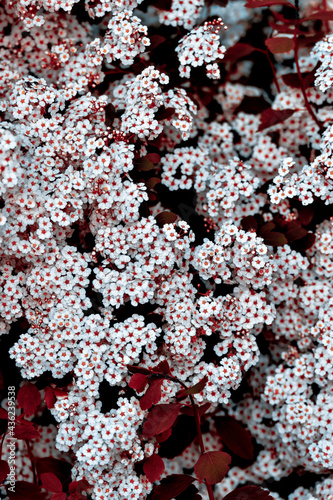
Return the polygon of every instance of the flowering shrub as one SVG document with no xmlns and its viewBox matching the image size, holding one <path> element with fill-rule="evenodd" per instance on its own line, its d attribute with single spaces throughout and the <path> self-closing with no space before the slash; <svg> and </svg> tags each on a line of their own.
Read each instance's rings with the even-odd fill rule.
<svg viewBox="0 0 333 500">
<path fill-rule="evenodd" d="M 2 453 L 0 458 L 1 498 L 17 500 L 255 500 L 333 500 L 333 297 L 331 280 L 333 276 L 333 0 L 169 0 L 4 0 L 1 5 L 0 66 L 0 277 L 1 389 L 0 425 Z"/>
</svg>

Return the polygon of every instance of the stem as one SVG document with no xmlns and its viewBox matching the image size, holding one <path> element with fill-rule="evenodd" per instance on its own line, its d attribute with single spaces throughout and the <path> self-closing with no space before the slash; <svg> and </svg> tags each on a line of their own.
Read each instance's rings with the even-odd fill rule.
<svg viewBox="0 0 333 500">
<path fill-rule="evenodd" d="M 192 395 L 189 395 L 190 400 L 193 410 L 196 426 L 201 454 L 202 456 L 205 452 L 205 449 L 202 436 L 200 421 L 200 416 L 198 412 L 196 403 Z M 170 375 L 162 375 L 161 378 L 166 378 L 170 380 L 180 384 L 186 391 L 188 388 L 182 381 L 177 378 Z M 214 500 L 214 495 L 213 490 L 211 485 L 204 481 L 208 492 L 209 500 Z"/>
<path fill-rule="evenodd" d="M 200 416 L 197 410 L 197 408 L 196 404 L 192 395 L 189 395 L 194 414 L 199 443 L 201 454 L 202 456 L 205 452 L 205 449 L 203 441 L 202 436 L 200 421 Z M 214 496 L 212 486 L 205 481 L 206 486 L 209 498 L 209 500 L 214 500 Z"/>
<path fill-rule="evenodd" d="M 5 438 L 7 434 L 7 431 L 5 431 L 3 435 L 1 440 L 0 451 L 0 460 L 2 457 L 2 453 L 3 445 Z"/>
<path fill-rule="evenodd" d="M 295 23 L 294 40 L 294 55 L 297 72 L 301 87 L 301 91 L 303 95 L 305 105 L 310 115 L 313 119 L 319 128 L 319 129 L 322 133 L 323 129 L 322 124 L 320 123 L 313 110 L 308 99 L 304 85 L 304 80 L 303 80 L 299 64 L 298 55 L 297 34 L 297 30 L 299 23 L 298 19 Z"/>
<path fill-rule="evenodd" d="M 35 466 L 35 461 L 34 457 L 32 453 L 31 446 L 28 440 L 25 440 L 27 445 L 28 453 L 30 461 L 31 461 L 33 474 L 33 478 L 34 484 L 38 484 L 37 480 L 37 476 Z"/>
<path fill-rule="evenodd" d="M 325 30 L 327 35 L 329 34 L 329 21 L 327 20 L 324 21 Z M 327 9 L 327 0 L 323 0 L 323 10 L 326 11 Z"/>
</svg>

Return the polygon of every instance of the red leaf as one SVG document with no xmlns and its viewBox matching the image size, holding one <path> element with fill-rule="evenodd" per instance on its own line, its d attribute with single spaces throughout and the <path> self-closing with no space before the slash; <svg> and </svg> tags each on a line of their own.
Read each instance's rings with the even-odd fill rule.
<svg viewBox="0 0 333 500">
<path fill-rule="evenodd" d="M 197 410 L 200 417 L 206 413 L 211 406 L 211 403 L 206 403 L 200 406 L 197 406 Z M 190 416 L 194 416 L 194 414 L 192 406 L 183 406 L 181 409 L 181 413 Z"/>
<path fill-rule="evenodd" d="M 56 398 L 53 389 L 50 387 L 46 387 L 45 389 L 45 393 L 44 400 L 46 404 L 48 409 L 50 409 L 54 408 L 54 405 L 56 401 Z"/>
<path fill-rule="evenodd" d="M 0 484 L 2 484 L 6 478 L 10 471 L 9 465 L 8 465 L 7 461 L 3 460 L 0 460 Z"/>
<path fill-rule="evenodd" d="M 41 397 L 39 391 L 35 385 L 30 383 L 25 383 L 20 389 L 17 394 L 17 402 L 19 407 L 23 408 L 23 410 L 26 415 L 30 415 L 34 414 L 36 409 L 39 405 L 41 401 Z"/>
<path fill-rule="evenodd" d="M 249 431 L 242 426 L 241 424 L 231 417 L 218 417 L 214 419 L 217 430 L 221 438 L 223 443 L 229 448 L 231 452 L 242 458 L 248 459 L 252 459 L 254 455 L 254 450 L 252 441 L 252 437 Z"/>
<path fill-rule="evenodd" d="M 165 108 L 166 107 L 161 107 L 157 112 L 155 116 L 155 119 L 158 120 L 167 120 L 171 118 L 175 112 L 175 108 L 171 107 Z"/>
<path fill-rule="evenodd" d="M 207 452 L 200 456 L 194 467 L 195 474 L 200 480 L 205 481 L 209 484 L 215 484 L 221 482 L 225 476 L 229 469 L 229 465 L 231 461 L 231 458 L 229 454 L 219 451 L 210 451 L 212 452 Z"/>
<path fill-rule="evenodd" d="M 68 489 L 69 493 L 80 493 L 83 491 L 85 491 L 90 488 L 90 486 L 88 482 L 84 479 L 80 480 L 71 482 Z"/>
<path fill-rule="evenodd" d="M 166 38 L 162 36 L 156 34 L 151 36 L 150 37 L 150 45 L 147 50 L 149 51 L 154 49 L 166 41 Z"/>
<path fill-rule="evenodd" d="M 165 467 L 164 462 L 160 456 L 154 453 L 154 454 L 149 457 L 145 462 L 143 466 L 143 469 L 148 480 L 152 483 L 153 483 L 158 480 L 159 480 L 165 469 Z"/>
<path fill-rule="evenodd" d="M 51 492 L 57 493 L 62 492 L 63 489 L 60 480 L 52 473 L 44 473 L 42 474 L 41 475 L 41 479 L 43 487 L 47 490 Z"/>
<path fill-rule="evenodd" d="M 205 387 L 208 381 L 208 377 L 205 375 L 198 383 L 191 387 L 187 389 L 183 389 L 179 391 L 178 390 L 177 397 L 178 399 L 186 397 L 187 395 L 191 395 L 200 393 Z"/>
<path fill-rule="evenodd" d="M 245 43 L 236 43 L 236 44 L 232 46 L 226 51 L 225 55 L 224 60 L 237 60 L 242 58 L 248 55 L 257 50 L 259 50 L 257 48 Z"/>
<path fill-rule="evenodd" d="M 312 221 L 314 214 L 314 209 L 310 206 L 304 206 L 300 208 L 298 217 L 303 226 L 307 226 Z"/>
<path fill-rule="evenodd" d="M 147 159 L 154 164 L 158 164 L 159 163 L 161 159 L 159 155 L 156 153 L 150 153 L 145 156 L 146 160 Z"/>
<path fill-rule="evenodd" d="M 286 37 L 281 37 L 276 37 L 265 40 L 265 44 L 270 51 L 271 53 L 276 54 L 284 53 L 288 52 L 294 48 L 294 42 L 292 38 Z"/>
<path fill-rule="evenodd" d="M 151 437 L 157 434 L 159 434 L 165 431 L 171 427 L 177 418 L 181 405 L 172 403 L 170 404 L 161 404 L 156 406 L 150 411 L 146 420 L 143 425 L 143 433 L 145 437 Z"/>
<path fill-rule="evenodd" d="M 260 124 L 257 131 L 261 131 L 267 128 L 277 124 L 281 123 L 290 117 L 297 110 L 295 109 L 274 110 L 270 108 L 265 110 L 261 113 L 260 120 Z"/>
<path fill-rule="evenodd" d="M 154 164 L 148 159 L 145 157 L 141 158 L 140 157 L 137 161 L 136 159 L 135 165 L 136 169 L 140 171 L 148 171 L 153 169 L 154 168 Z"/>
<path fill-rule="evenodd" d="M 177 220 L 178 216 L 172 212 L 168 211 L 164 211 L 160 213 L 155 217 L 157 224 L 160 226 L 158 227 L 163 227 L 164 224 L 174 223 Z"/>
<path fill-rule="evenodd" d="M 9 486 L 7 486 L 7 493 L 10 500 L 46 500 L 46 495 L 42 492 L 40 487 L 27 481 L 16 481 L 15 486 L 15 492 L 11 492 L 9 489 Z"/>
<path fill-rule="evenodd" d="M 295 6 L 287 1 L 288 0 L 248 0 L 246 4 L 245 3 L 245 7 L 250 8 L 254 8 L 267 7 L 273 5 L 282 5 L 289 4 L 287 5 L 295 9 Z"/>
<path fill-rule="evenodd" d="M 8 413 L 4 408 L 0 408 L 0 419 L 4 420 L 8 420 Z"/>
<path fill-rule="evenodd" d="M 52 472 L 61 482 L 65 482 L 70 477 L 71 469 L 71 465 L 67 461 L 55 459 L 54 457 L 50 456 L 49 457 L 39 458 L 36 461 L 37 473 L 40 478 L 41 474 Z"/>
<path fill-rule="evenodd" d="M 246 486 L 244 487 L 238 488 L 231 492 L 222 499 L 225 500 L 239 500 L 243 499 L 250 500 L 274 500 L 269 491 L 256 486 Z"/>
<path fill-rule="evenodd" d="M 159 434 L 155 435 L 155 437 L 158 443 L 161 443 L 167 440 L 170 436 L 172 432 L 172 429 L 170 428 L 165 431 Z"/>
<path fill-rule="evenodd" d="M 274 247 L 281 246 L 282 246 L 289 243 L 286 237 L 283 233 L 270 231 L 272 232 L 268 232 L 261 235 L 263 237 L 265 245 L 269 245 Z"/>
<path fill-rule="evenodd" d="M 132 376 L 129 383 L 129 387 L 133 388 L 135 390 L 139 393 L 143 391 L 147 385 L 148 381 L 147 375 L 139 374 L 141 373 L 136 373 L 132 375 Z"/>
<path fill-rule="evenodd" d="M 67 493 L 62 492 L 60 493 L 56 493 L 53 495 L 52 495 L 50 500 L 66 500 L 67 498 Z"/>
<path fill-rule="evenodd" d="M 293 88 L 301 89 L 302 85 L 300 80 L 297 74 L 295 73 L 289 73 L 281 76 L 285 84 Z M 304 73 L 302 75 L 302 79 L 304 87 L 304 88 L 308 88 L 313 82 L 315 78 L 315 74 L 315 70 L 310 72 Z"/>
<path fill-rule="evenodd" d="M 161 387 L 163 383 L 163 379 L 157 379 L 152 382 L 146 392 L 142 397 L 140 401 L 140 406 L 142 410 L 146 410 L 150 408 L 155 404 L 156 404 L 160 401 L 161 397 Z"/>
<path fill-rule="evenodd" d="M 162 479 L 161 484 L 153 489 L 153 493 L 152 500 L 171 500 L 175 497 L 180 494 L 190 486 L 195 480 L 192 476 L 181 474 L 173 474 L 168 476 L 164 479 Z"/>
<path fill-rule="evenodd" d="M 161 362 L 155 367 L 151 369 L 154 373 L 158 373 L 169 374 L 170 372 L 170 368 L 168 362 L 165 360 Z"/>
<path fill-rule="evenodd" d="M 21 421 L 17 421 L 15 428 L 15 437 L 18 439 L 28 440 L 40 437 L 40 433 L 37 428 L 36 425 L 29 421 L 24 419 L 19 420 Z"/>
<path fill-rule="evenodd" d="M 154 189 L 157 184 L 161 183 L 161 179 L 157 177 L 151 177 L 145 182 L 147 189 Z"/>
<path fill-rule="evenodd" d="M 287 225 L 287 230 L 285 234 L 286 238 L 287 238 L 289 243 L 293 243 L 292 242 L 300 239 L 305 237 L 308 233 L 306 229 L 302 227 L 300 222 L 296 220 L 294 221 L 290 221 Z"/>
<path fill-rule="evenodd" d="M 332 10 L 330 11 L 321 10 L 314 13 L 307 17 L 306 19 L 325 20 L 333 20 L 333 12 Z"/>
<path fill-rule="evenodd" d="M 132 373 L 140 373 L 146 375 L 150 375 L 151 373 L 152 372 L 148 369 L 137 366 L 131 365 L 127 365 L 127 369 Z"/>
</svg>

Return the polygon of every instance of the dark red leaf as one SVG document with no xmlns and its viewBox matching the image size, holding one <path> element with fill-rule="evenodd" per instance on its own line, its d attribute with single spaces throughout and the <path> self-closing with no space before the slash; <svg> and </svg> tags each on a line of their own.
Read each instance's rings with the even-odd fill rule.
<svg viewBox="0 0 333 500">
<path fill-rule="evenodd" d="M 154 164 L 158 164 L 159 163 L 161 159 L 159 155 L 156 153 L 150 153 L 145 156 L 146 160 L 147 159 Z"/>
<path fill-rule="evenodd" d="M 321 40 L 322 39 L 322 35 L 320 31 L 314 35 L 306 36 L 302 37 L 298 37 L 296 41 L 297 46 L 300 48 L 308 46 L 313 46 L 316 42 Z"/>
<path fill-rule="evenodd" d="M 155 404 L 156 404 L 160 401 L 161 397 L 161 387 L 163 383 L 163 379 L 155 379 L 150 385 L 146 392 L 142 397 L 140 400 L 140 406 L 142 410 L 146 410 L 150 408 Z"/>
<path fill-rule="evenodd" d="M 178 495 L 188 488 L 195 480 L 192 476 L 181 474 L 172 474 L 161 480 L 161 484 L 157 486 L 153 489 L 153 493 L 152 500 L 171 500 Z"/>
<path fill-rule="evenodd" d="M 152 372 L 148 369 L 137 366 L 131 365 L 127 365 L 127 369 L 132 373 L 140 373 L 146 375 L 150 375 L 151 373 Z"/>
<path fill-rule="evenodd" d="M 153 483 L 158 480 L 159 480 L 165 469 L 165 467 L 164 462 L 160 456 L 154 453 L 154 454 L 149 457 L 145 462 L 143 466 L 143 469 L 146 476 L 148 480 L 152 483 Z"/>
<path fill-rule="evenodd" d="M 50 500 L 66 500 L 67 498 L 67 494 L 63 492 L 59 493 L 56 493 L 52 495 Z"/>
<path fill-rule="evenodd" d="M 224 500 L 274 500 L 272 496 L 270 495 L 269 491 L 256 486 L 247 486 L 238 488 L 231 492 L 222 499 Z"/>
<path fill-rule="evenodd" d="M 322 10 L 314 13 L 307 17 L 306 19 L 324 20 L 333 20 L 333 12 L 332 10 L 330 11 Z"/>
<path fill-rule="evenodd" d="M 151 36 L 150 37 L 150 46 L 148 47 L 148 51 L 155 49 L 157 47 L 166 41 L 166 38 L 162 36 L 156 34 Z"/>
<path fill-rule="evenodd" d="M 58 493 L 62 492 L 63 489 L 60 481 L 54 474 L 50 472 L 51 473 L 45 473 L 41 474 L 42 487 L 51 492 Z"/>
<path fill-rule="evenodd" d="M 155 116 L 156 120 L 160 121 L 161 120 L 166 120 L 171 118 L 175 112 L 175 108 L 171 107 L 165 108 L 166 107 L 161 107 L 157 112 Z"/>
<path fill-rule="evenodd" d="M 36 438 L 40 436 L 40 433 L 37 428 L 36 425 L 29 421 L 24 419 L 19 420 L 21 421 L 17 421 L 15 428 L 15 436 L 18 440 L 19 439 L 27 440 Z"/>
<path fill-rule="evenodd" d="M 306 236 L 308 232 L 306 229 L 302 227 L 301 223 L 299 221 L 295 220 L 296 221 L 290 221 L 286 226 L 287 230 L 285 234 L 286 237 L 289 243 L 300 239 L 305 237 Z"/>
<path fill-rule="evenodd" d="M 161 183 L 161 179 L 157 177 L 151 177 L 145 182 L 147 189 L 154 189 L 157 184 Z"/>
<path fill-rule="evenodd" d="M 257 50 L 259 50 L 257 48 L 245 43 L 236 43 L 236 44 L 232 46 L 226 51 L 225 55 L 224 60 L 237 60 L 247 56 Z"/>
<path fill-rule="evenodd" d="M 88 482 L 84 479 L 77 481 L 72 481 L 70 484 L 68 489 L 69 493 L 80 493 L 83 491 L 85 491 L 90 488 L 90 486 Z"/>
<path fill-rule="evenodd" d="M 314 209 L 310 206 L 304 206 L 299 210 L 299 214 L 298 217 L 303 226 L 307 226 L 312 221 L 314 214 Z"/>
<path fill-rule="evenodd" d="M 262 234 L 262 236 L 266 245 L 269 245 L 274 247 L 281 246 L 288 244 L 288 241 L 286 237 L 283 233 L 277 232 L 272 232 L 269 232 Z"/>
<path fill-rule="evenodd" d="M 23 410 L 26 415 L 30 415 L 34 414 L 41 401 L 41 397 L 39 391 L 35 385 L 31 383 L 25 383 L 20 389 L 17 394 L 17 402 L 19 407 L 23 408 Z"/>
<path fill-rule="evenodd" d="M 260 124 L 257 131 L 261 131 L 267 128 L 277 124 L 281 123 L 290 117 L 296 110 L 296 109 L 273 110 L 272 108 L 265 110 L 261 113 L 260 120 Z"/>
<path fill-rule="evenodd" d="M 244 217 L 241 222 L 242 227 L 245 231 L 249 231 L 252 229 L 257 230 L 258 225 L 257 221 L 254 216 L 246 216 L 248 217 Z"/>
<path fill-rule="evenodd" d="M 105 111 L 105 122 L 106 126 L 112 126 L 114 119 L 116 115 L 116 111 L 114 106 L 110 103 L 106 105 L 104 109 Z"/>
<path fill-rule="evenodd" d="M 162 212 L 161 212 L 155 217 L 156 221 L 159 226 L 159 227 L 163 227 L 164 224 L 174 223 L 177 220 L 178 216 L 172 212 L 168 211 L 164 211 Z"/>
<path fill-rule="evenodd" d="M 9 465 L 8 465 L 7 461 L 3 460 L 0 460 L 0 484 L 2 484 L 6 478 L 10 471 Z"/>
<path fill-rule="evenodd" d="M 70 476 L 71 469 L 71 465 L 67 461 L 55 459 L 54 457 L 50 456 L 49 457 L 39 458 L 36 461 L 37 473 L 39 477 L 44 473 L 52 472 L 61 482 L 65 482 Z"/>
<path fill-rule="evenodd" d="M 145 157 L 141 158 L 140 157 L 137 161 L 136 159 L 135 165 L 138 171 L 148 171 L 153 169 L 154 168 L 154 164 L 149 160 Z"/>
<path fill-rule="evenodd" d="M 308 232 L 308 234 L 303 238 L 296 241 L 292 244 L 292 249 L 299 251 L 304 251 L 309 249 L 315 243 L 316 239 L 316 237 L 314 233 L 310 232 Z"/>
<path fill-rule="evenodd" d="M 172 426 L 176 420 L 181 406 L 180 404 L 161 404 L 154 407 L 149 413 L 146 420 L 143 425 L 143 433 L 145 437 L 151 437 L 157 434 L 161 434 Z"/>
<path fill-rule="evenodd" d="M 6 485 L 8 496 L 10 500 L 46 500 L 46 494 L 42 492 L 40 487 L 27 481 L 16 481 L 15 486 L 15 492 L 13 492 L 9 489 L 10 485 Z"/>
<path fill-rule="evenodd" d="M 170 436 L 172 432 L 172 429 L 170 428 L 165 431 L 159 434 L 155 435 L 155 437 L 158 443 L 161 443 L 167 440 Z"/>
<path fill-rule="evenodd" d="M 205 481 L 209 484 L 213 485 L 222 481 L 229 469 L 229 465 L 231 461 L 231 458 L 229 454 L 219 451 L 211 451 L 205 453 L 200 456 L 198 460 L 194 466 L 194 470 L 196 475 L 200 480 Z"/>
<path fill-rule="evenodd" d="M 4 420 L 8 420 L 8 413 L 4 408 L 0 408 L 0 419 Z"/>
<path fill-rule="evenodd" d="M 285 84 L 293 88 L 301 89 L 302 85 L 300 80 L 297 74 L 295 73 L 289 73 L 281 76 Z M 304 88 L 308 88 L 313 82 L 315 77 L 315 71 L 310 71 L 312 72 L 304 73 L 302 75 L 302 79 L 304 87 Z"/>
<path fill-rule="evenodd" d="M 276 54 L 284 53 L 288 52 L 294 48 L 294 42 L 292 38 L 279 36 L 281 37 L 277 37 L 266 39 L 265 42 L 266 47 L 270 50 L 271 53 Z"/>
<path fill-rule="evenodd" d="M 249 431 L 242 426 L 241 424 L 231 417 L 216 417 L 214 420 L 218 432 L 221 438 L 223 443 L 229 448 L 229 450 L 238 456 L 245 459 L 252 459 L 254 455 L 254 450 L 252 441 L 252 437 Z"/>
<path fill-rule="evenodd" d="M 147 385 L 148 381 L 147 375 L 139 374 L 141 373 L 136 373 L 132 375 L 132 376 L 129 383 L 129 387 L 133 388 L 135 390 L 139 393 L 143 391 Z"/>
<path fill-rule="evenodd" d="M 54 405 L 56 401 L 56 398 L 53 390 L 51 387 L 47 387 L 43 390 L 45 390 L 45 393 L 44 400 L 46 404 L 48 409 L 50 409 L 54 408 Z"/>
<path fill-rule="evenodd" d="M 200 393 L 205 387 L 208 381 L 208 377 L 205 375 L 198 383 L 191 387 L 187 389 L 183 389 L 179 391 L 178 390 L 177 397 L 179 399 L 186 397 L 187 395 L 191 395 Z"/>
<path fill-rule="evenodd" d="M 200 417 L 206 413 L 209 409 L 211 407 L 211 403 L 206 403 L 200 406 L 197 406 L 197 411 Z M 190 416 L 194 416 L 193 406 L 183 406 L 181 409 L 181 413 Z"/>
<path fill-rule="evenodd" d="M 268 221 L 270 222 L 266 222 L 260 229 L 260 236 L 264 237 L 265 234 L 269 233 L 275 229 L 276 227 L 276 223 L 272 221 Z"/>
<path fill-rule="evenodd" d="M 289 6 L 293 8 L 295 8 L 295 6 L 286 0 L 248 0 L 246 4 L 245 3 L 245 7 L 250 8 L 255 8 L 266 7 L 274 5 L 283 5 L 287 4 Z"/>
<path fill-rule="evenodd" d="M 167 361 L 165 360 L 161 362 L 155 367 L 151 370 L 155 373 L 169 374 L 170 372 L 170 367 Z"/>
</svg>

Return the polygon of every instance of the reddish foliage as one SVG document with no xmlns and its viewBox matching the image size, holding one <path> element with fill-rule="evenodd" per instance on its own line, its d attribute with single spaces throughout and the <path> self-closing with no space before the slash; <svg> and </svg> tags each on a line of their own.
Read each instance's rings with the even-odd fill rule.
<svg viewBox="0 0 333 500">
<path fill-rule="evenodd" d="M 265 40 L 265 44 L 270 51 L 271 53 L 276 54 L 284 53 L 288 52 L 293 49 L 294 45 L 294 42 L 292 38 L 279 36 L 279 37 L 272 38 Z"/>
<path fill-rule="evenodd" d="M 219 451 L 211 451 L 205 453 L 200 456 L 194 467 L 195 474 L 200 480 L 205 481 L 209 484 L 213 485 L 222 481 L 229 469 L 229 465 L 231 461 L 231 458 L 229 454 Z"/>
<path fill-rule="evenodd" d="M 154 488 L 153 493 L 152 500 L 170 500 L 180 494 L 188 488 L 196 479 L 188 475 L 180 474 L 172 474 L 162 480 L 160 485 Z"/>
<path fill-rule="evenodd" d="M 42 492 L 40 487 L 27 481 L 16 481 L 15 486 L 15 492 L 10 491 L 7 486 L 7 492 L 9 500 L 46 500 L 46 494 Z"/>
<path fill-rule="evenodd" d="M 150 408 L 155 404 L 156 404 L 160 401 L 161 397 L 161 387 L 163 383 L 163 379 L 155 379 L 157 380 L 153 380 L 150 384 L 149 387 L 144 395 L 140 400 L 140 406 L 142 410 L 146 410 Z"/>
<path fill-rule="evenodd" d="M 154 407 L 149 413 L 147 419 L 144 423 L 143 428 L 143 433 L 145 437 L 151 437 L 155 435 L 163 433 L 173 425 L 179 413 L 181 405 L 172 403 L 170 404 L 161 404 Z"/>
<path fill-rule="evenodd" d="M 154 454 L 149 457 L 145 462 L 143 466 L 143 469 L 148 480 L 152 483 L 160 479 L 161 476 L 164 471 L 165 467 L 164 462 L 160 456 L 154 453 Z"/>
<path fill-rule="evenodd" d="M 273 500 L 273 498 L 268 491 L 256 486 L 247 486 L 238 488 L 227 495 L 222 500 L 240 500 L 244 499 L 249 500 Z"/>
<path fill-rule="evenodd" d="M 57 493 L 62 492 L 62 485 L 59 479 L 52 473 L 44 473 L 42 474 L 41 475 L 41 479 L 43 487 L 47 490 L 51 492 Z"/>
<path fill-rule="evenodd" d="M 1 485 L 6 478 L 10 471 L 9 465 L 8 465 L 7 461 L 3 460 L 0 460 L 0 483 Z"/>
<path fill-rule="evenodd" d="M 17 394 L 17 402 L 19 407 L 23 408 L 24 413 L 28 416 L 34 414 L 41 401 L 40 393 L 35 384 L 29 383 L 25 383 L 20 389 Z"/>
<path fill-rule="evenodd" d="M 181 399 L 187 396 L 187 395 L 191 395 L 199 393 L 204 389 L 208 381 L 208 377 L 206 376 L 198 382 L 198 383 L 191 387 L 187 389 L 183 389 L 178 392 L 177 395 L 177 399 Z"/>
<path fill-rule="evenodd" d="M 15 437 L 18 439 L 28 440 L 36 438 L 40 436 L 40 433 L 36 425 L 30 421 L 23 418 L 19 417 L 16 422 L 15 431 Z"/>
<path fill-rule="evenodd" d="M 148 380 L 147 376 L 139 373 L 135 373 L 131 378 L 129 383 L 129 387 L 133 388 L 135 390 L 139 393 L 143 391 L 145 388 L 148 382 Z"/>
<path fill-rule="evenodd" d="M 216 417 L 214 420 L 218 432 L 221 438 L 223 443 L 229 448 L 229 450 L 238 456 L 247 459 L 252 459 L 254 455 L 254 450 L 252 442 L 252 437 L 249 431 L 242 426 L 241 424 L 231 417 Z"/>
<path fill-rule="evenodd" d="M 273 110 L 272 108 L 264 110 L 261 114 L 260 119 L 260 124 L 257 131 L 261 131 L 267 128 L 277 124 L 281 123 L 290 117 L 296 110 L 296 109 Z"/>
</svg>

